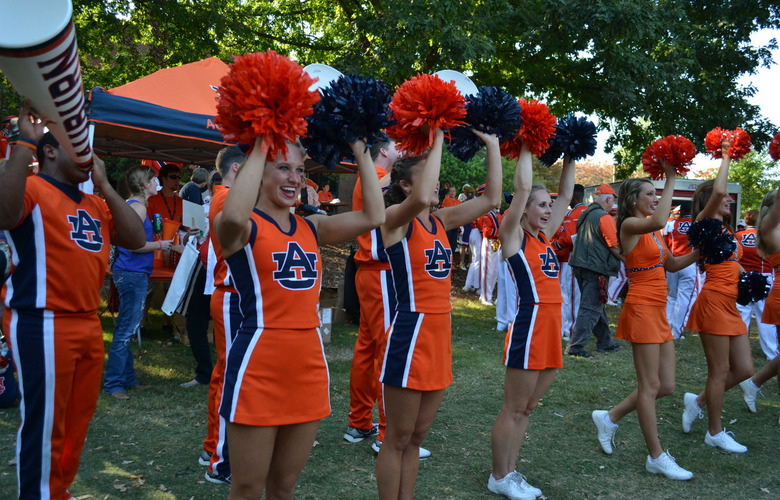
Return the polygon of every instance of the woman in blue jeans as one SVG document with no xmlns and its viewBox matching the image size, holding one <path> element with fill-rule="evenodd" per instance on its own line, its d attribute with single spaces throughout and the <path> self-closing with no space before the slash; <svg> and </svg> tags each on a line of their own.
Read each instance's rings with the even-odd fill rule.
<svg viewBox="0 0 780 500">
<path fill-rule="evenodd" d="M 127 202 L 144 222 L 147 243 L 141 248 L 133 250 L 118 247 L 118 255 L 112 269 L 114 282 L 119 294 L 119 310 L 115 326 L 113 338 L 105 371 L 103 389 L 118 400 L 130 399 L 124 389 L 138 385 L 134 368 L 133 355 L 129 345 L 142 319 L 149 278 L 153 269 L 153 250 L 170 250 L 171 241 L 153 241 L 152 225 L 147 215 L 146 207 L 148 198 L 156 194 L 157 188 L 154 170 L 144 166 L 137 166 L 128 170 L 122 181 L 126 192 L 130 194 Z"/>
</svg>

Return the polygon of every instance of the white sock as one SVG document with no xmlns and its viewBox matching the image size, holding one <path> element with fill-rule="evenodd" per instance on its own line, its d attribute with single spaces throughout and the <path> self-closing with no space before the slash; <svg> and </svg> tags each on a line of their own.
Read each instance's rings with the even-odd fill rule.
<svg viewBox="0 0 780 500">
<path fill-rule="evenodd" d="M 756 385 L 755 384 L 752 379 L 749 379 L 750 385 L 757 390 L 760 390 L 760 387 Z"/>
<path fill-rule="evenodd" d="M 618 425 L 612 422 L 609 416 L 609 415 L 608 411 L 604 416 L 604 421 L 612 428 L 618 427 Z"/>
</svg>

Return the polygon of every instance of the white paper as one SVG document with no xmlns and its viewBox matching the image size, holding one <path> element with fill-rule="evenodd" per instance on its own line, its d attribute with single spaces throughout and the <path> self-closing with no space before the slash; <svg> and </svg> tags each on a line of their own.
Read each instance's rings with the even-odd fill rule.
<svg viewBox="0 0 780 500">
<path fill-rule="evenodd" d="M 207 222 L 204 210 L 202 206 L 195 203 L 190 202 L 186 200 L 182 200 L 183 210 L 183 216 L 182 225 L 191 228 L 198 228 L 205 232 L 207 229 Z"/>
</svg>

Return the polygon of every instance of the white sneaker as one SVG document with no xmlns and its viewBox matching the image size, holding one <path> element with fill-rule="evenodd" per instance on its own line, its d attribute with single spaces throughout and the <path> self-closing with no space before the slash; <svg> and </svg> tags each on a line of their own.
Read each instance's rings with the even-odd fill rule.
<svg viewBox="0 0 780 500">
<path fill-rule="evenodd" d="M 492 302 L 486 299 L 482 298 L 480 298 L 480 303 L 487 306 L 494 306 L 496 305 Z"/>
<path fill-rule="evenodd" d="M 682 428 L 685 433 L 690 433 L 691 425 L 696 418 L 702 419 L 704 418 L 702 412 L 697 403 L 697 395 L 692 393 L 685 393 L 684 398 L 684 411 L 682 417 Z"/>
<path fill-rule="evenodd" d="M 512 500 L 535 500 L 537 496 L 532 493 L 523 490 L 518 482 L 514 481 L 510 474 L 497 481 L 491 473 L 488 483 L 488 490 L 492 492 L 506 497 Z"/>
<path fill-rule="evenodd" d="M 711 436 L 709 432 L 706 433 L 704 440 L 705 444 L 714 447 L 720 448 L 726 451 L 734 453 L 744 453 L 748 451 L 747 447 L 740 444 L 732 437 L 733 433 L 729 432 L 728 433 L 725 428 L 722 431 L 714 436 Z"/>
<path fill-rule="evenodd" d="M 502 323 L 498 323 L 496 329 L 498 331 L 506 332 L 508 330 L 508 326 L 507 325 Z"/>
<path fill-rule="evenodd" d="M 474 287 L 467 285 L 463 287 L 463 291 L 468 292 L 472 292 L 476 290 Z"/>
<path fill-rule="evenodd" d="M 743 398 L 747 406 L 751 412 L 756 413 L 757 411 L 756 404 L 756 400 L 758 395 L 760 391 L 760 388 L 756 387 L 751 378 L 742 381 L 739 385 L 743 392 Z"/>
<path fill-rule="evenodd" d="M 533 495 L 537 498 L 543 495 L 540 489 L 533 486 L 528 483 L 525 476 L 515 470 L 506 476 L 518 484 L 522 490 Z"/>
<path fill-rule="evenodd" d="M 426 460 L 431 457 L 431 452 L 427 449 L 421 446 L 419 448 L 419 460 L 422 461 Z M 378 454 L 380 450 L 382 442 L 376 439 L 371 445 L 372 451 L 376 454 Z"/>
<path fill-rule="evenodd" d="M 602 410 L 596 410 L 592 412 L 592 418 L 597 428 L 598 434 L 598 439 L 604 452 L 609 455 L 613 454 L 614 436 L 619 426 L 615 424 L 610 425 L 606 422 L 606 418 L 608 418 L 608 411 Z"/>
<path fill-rule="evenodd" d="M 648 455 L 646 463 L 646 470 L 651 473 L 656 474 L 662 474 L 668 478 L 676 480 L 689 480 L 693 477 L 693 473 L 680 467 L 669 453 L 668 450 L 654 460 Z"/>
</svg>

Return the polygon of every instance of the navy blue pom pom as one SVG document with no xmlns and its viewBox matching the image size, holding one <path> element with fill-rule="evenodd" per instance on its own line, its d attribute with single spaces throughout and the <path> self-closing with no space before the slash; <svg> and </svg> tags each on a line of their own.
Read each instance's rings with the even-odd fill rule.
<svg viewBox="0 0 780 500">
<path fill-rule="evenodd" d="M 490 134 L 496 134 L 500 142 L 512 139 L 518 132 L 522 123 L 520 106 L 515 98 L 503 90 L 496 87 L 480 87 L 478 94 L 466 96 L 467 104 L 466 127 L 456 127 L 449 130 L 450 139 L 447 145 L 448 149 L 455 157 L 464 162 L 468 162 L 484 144 L 478 137 L 471 132 L 471 128 Z"/>
<path fill-rule="evenodd" d="M 755 302 L 763 300 L 767 297 L 772 287 L 769 283 L 767 276 L 757 271 L 752 271 L 745 273 L 741 273 L 738 285 L 738 297 L 737 302 L 742 305 L 747 305 L 751 302 Z"/>
<path fill-rule="evenodd" d="M 353 75 L 343 75 L 328 87 L 321 90 L 321 99 L 314 107 L 314 113 L 307 118 L 308 126 L 307 137 L 300 139 L 312 159 L 332 169 L 338 161 L 344 158 L 352 158 L 352 153 L 349 144 L 361 139 L 365 140 L 369 148 L 376 142 L 387 139 L 382 130 L 393 123 L 388 107 L 392 97 L 391 88 L 381 80 Z"/>
<path fill-rule="evenodd" d="M 700 251 L 700 260 L 707 264 L 718 264 L 727 260 L 732 256 L 736 249 L 736 242 L 731 234 L 720 219 L 705 218 L 695 222 L 691 226 L 688 233 L 689 244 Z"/>
<path fill-rule="evenodd" d="M 597 147 L 597 133 L 596 126 L 585 117 L 580 117 L 561 118 L 556 125 L 555 135 L 551 138 L 548 150 L 538 159 L 549 167 L 563 155 L 569 155 L 573 161 L 577 161 L 594 154 Z"/>
</svg>

